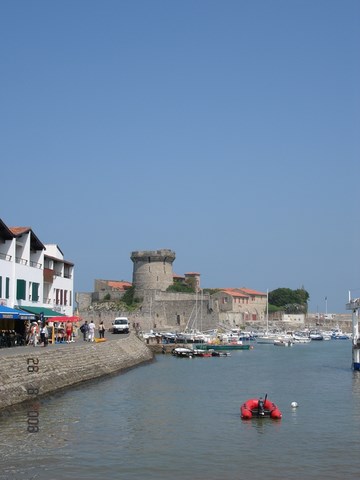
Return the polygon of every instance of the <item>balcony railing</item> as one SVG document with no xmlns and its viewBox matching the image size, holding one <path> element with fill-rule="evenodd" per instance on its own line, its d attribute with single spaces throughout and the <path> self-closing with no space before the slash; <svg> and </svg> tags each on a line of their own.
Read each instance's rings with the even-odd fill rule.
<svg viewBox="0 0 360 480">
<path fill-rule="evenodd" d="M 30 266 L 36 268 L 40 269 L 42 268 L 42 264 L 37 262 L 31 261 L 30 259 Z"/>
<path fill-rule="evenodd" d="M 0 259 L 7 260 L 5 261 L 10 261 L 12 260 L 12 256 L 4 253 L 0 253 Z"/>
<path fill-rule="evenodd" d="M 28 260 L 20 257 L 16 257 L 15 259 L 17 264 L 18 263 L 22 265 L 26 265 L 28 264 Z"/>
</svg>

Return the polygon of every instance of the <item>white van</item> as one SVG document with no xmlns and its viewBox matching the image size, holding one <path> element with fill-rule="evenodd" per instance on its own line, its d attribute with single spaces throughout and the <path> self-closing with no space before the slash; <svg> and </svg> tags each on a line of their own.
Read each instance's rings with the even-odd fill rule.
<svg viewBox="0 0 360 480">
<path fill-rule="evenodd" d="M 117 317 L 112 324 L 113 326 L 113 333 L 129 333 L 130 325 L 129 326 L 129 321 L 127 317 Z"/>
</svg>

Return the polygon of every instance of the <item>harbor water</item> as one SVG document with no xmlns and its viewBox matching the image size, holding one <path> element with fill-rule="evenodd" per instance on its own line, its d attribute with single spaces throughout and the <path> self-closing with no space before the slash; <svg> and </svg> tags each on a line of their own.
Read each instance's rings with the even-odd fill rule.
<svg viewBox="0 0 360 480">
<path fill-rule="evenodd" d="M 63 392 L 0 416 L 0 480 L 58 480 L 83 479 L 132 480 L 153 479 L 162 480 L 190 478 L 194 480 L 239 479 L 257 480 L 358 479 L 360 468 L 360 372 L 351 371 L 351 340 L 333 340 L 293 346 L 288 348 L 254 344 L 254 348 L 246 351 L 233 351 L 229 357 L 195 358 L 176 358 L 170 355 L 158 355 L 153 363 Z M 240 420 L 240 405 L 247 399 L 266 395 L 278 405 L 283 414 L 282 420 L 260 419 Z M 39 432 L 28 433 L 29 410 L 38 412 Z M 291 402 L 297 402 L 298 408 L 291 408 Z"/>
</svg>

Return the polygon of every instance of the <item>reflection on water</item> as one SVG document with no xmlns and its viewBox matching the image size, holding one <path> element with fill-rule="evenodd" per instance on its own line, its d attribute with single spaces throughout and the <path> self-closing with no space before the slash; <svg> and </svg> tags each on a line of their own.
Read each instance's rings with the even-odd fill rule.
<svg viewBox="0 0 360 480">
<path fill-rule="evenodd" d="M 226 358 L 181 359 L 161 355 L 155 363 L 41 401 L 39 408 L 40 433 L 27 434 L 27 411 L 20 409 L 0 417 L 1 434 L 0 449 L 3 467 L 0 479 L 68 480 L 74 478 L 88 480 L 103 478 L 111 480 L 183 479 L 185 475 L 197 480 L 248 478 L 252 480 L 331 479 L 356 479 L 360 466 L 358 451 L 360 420 L 360 373 L 349 370 L 349 342 L 315 342 L 286 350 L 264 345 L 249 351 L 239 351 Z M 241 421 L 239 407 L 244 400 L 266 394 L 282 409 L 283 420 L 260 419 Z M 292 401 L 298 402 L 298 408 L 291 408 Z"/>
</svg>

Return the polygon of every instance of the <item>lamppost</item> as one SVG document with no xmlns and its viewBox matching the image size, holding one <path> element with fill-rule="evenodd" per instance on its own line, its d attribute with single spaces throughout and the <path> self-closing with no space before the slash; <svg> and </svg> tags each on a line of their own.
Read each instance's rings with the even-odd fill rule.
<svg viewBox="0 0 360 480">
<path fill-rule="evenodd" d="M 325 315 L 327 315 L 327 295 L 325 298 Z"/>
</svg>

